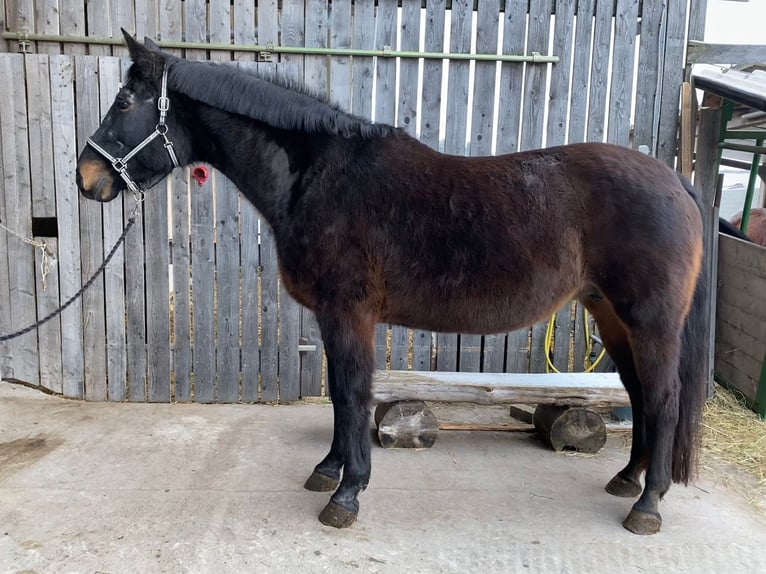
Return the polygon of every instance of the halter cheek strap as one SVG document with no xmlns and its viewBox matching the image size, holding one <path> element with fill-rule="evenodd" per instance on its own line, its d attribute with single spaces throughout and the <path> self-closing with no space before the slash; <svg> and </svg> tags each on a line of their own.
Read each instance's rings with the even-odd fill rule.
<svg viewBox="0 0 766 574">
<path fill-rule="evenodd" d="M 159 119 L 153 132 L 124 156 L 120 158 L 114 157 L 92 139 L 88 138 L 87 143 L 105 158 L 119 174 L 131 192 L 138 195 L 143 194 L 143 190 L 130 176 L 127 169 L 127 163 L 157 137 L 162 137 L 164 141 L 163 145 L 171 159 L 174 167 L 180 167 L 173 144 L 167 136 L 168 128 L 166 121 L 167 113 L 171 103 L 167 95 L 167 63 L 163 70 L 160 96 L 157 103 L 159 114 Z"/>
</svg>

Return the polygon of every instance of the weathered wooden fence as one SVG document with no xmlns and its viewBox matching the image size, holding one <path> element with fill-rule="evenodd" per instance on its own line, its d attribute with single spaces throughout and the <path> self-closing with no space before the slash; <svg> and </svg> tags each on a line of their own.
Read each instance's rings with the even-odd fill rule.
<svg viewBox="0 0 766 574">
<path fill-rule="evenodd" d="M 719 242 L 718 276 L 716 314 L 716 337 L 715 366 L 716 376 L 725 383 L 738 390 L 751 401 L 760 401 L 759 412 L 766 412 L 766 406 L 762 403 L 766 398 L 762 393 L 763 380 L 766 376 L 766 267 L 766 247 L 721 235 Z"/>
<path fill-rule="evenodd" d="M 232 61 L 243 68 L 293 76 L 356 114 L 403 127 L 431 146 L 451 153 L 485 155 L 586 140 L 644 147 L 670 164 L 675 156 L 676 125 L 687 25 L 686 3 L 660 0 L 505 0 L 401 2 L 380 0 L 234 3 L 224 0 L 74 2 L 65 0 L 5 1 L 7 51 L 0 58 L 3 99 L 0 116 L 4 192 L 0 207 L 0 222 L 19 234 L 47 242 L 49 272 L 42 287 L 42 251 L 0 231 L 0 298 L 0 333 L 34 322 L 74 294 L 98 266 L 119 235 L 134 204 L 131 196 L 104 206 L 79 199 L 72 174 L 77 154 L 112 100 L 128 62 L 117 37 L 120 27 L 164 41 L 207 43 L 168 49 L 185 57 Z M 280 288 L 271 232 L 254 210 L 219 173 L 201 187 L 189 182 L 187 169 L 178 171 L 149 192 L 137 224 L 102 278 L 56 321 L 0 347 L 0 376 L 34 383 L 69 396 L 97 400 L 168 401 L 289 401 L 323 391 L 322 345 L 315 320 Z M 414 331 L 397 326 L 379 325 L 376 346 L 378 366 L 416 370 L 538 372 L 545 371 L 544 323 L 527 330 L 484 337 Z M 244 47 L 261 46 L 530 55 L 536 52 L 557 57 L 557 63 L 481 61 L 292 53 L 253 54 Z M 552 356 L 556 368 L 582 370 L 586 364 L 582 309 L 573 304 L 556 315 Z"/>
</svg>

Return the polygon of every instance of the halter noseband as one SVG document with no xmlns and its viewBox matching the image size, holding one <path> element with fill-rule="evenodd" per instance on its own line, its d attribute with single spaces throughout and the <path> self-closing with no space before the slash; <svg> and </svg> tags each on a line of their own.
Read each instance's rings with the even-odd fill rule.
<svg viewBox="0 0 766 574">
<path fill-rule="evenodd" d="M 133 180 L 127 172 L 127 163 L 158 136 L 163 138 L 165 147 L 175 168 L 180 167 L 175 153 L 173 144 L 167 136 L 168 127 L 165 121 L 171 103 L 167 95 L 167 63 L 163 70 L 161 92 L 157 105 L 159 112 L 159 120 L 152 133 L 122 158 L 115 158 L 89 137 L 87 143 L 108 160 L 124 181 L 131 192 L 137 195 L 143 195 L 143 190 Z"/>
</svg>

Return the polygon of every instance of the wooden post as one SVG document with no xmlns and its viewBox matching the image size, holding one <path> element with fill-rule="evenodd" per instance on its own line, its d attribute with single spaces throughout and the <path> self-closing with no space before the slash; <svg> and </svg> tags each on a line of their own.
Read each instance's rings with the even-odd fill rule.
<svg viewBox="0 0 766 574">
<path fill-rule="evenodd" d="M 606 426 L 601 416 L 593 410 L 583 407 L 573 407 L 553 405 L 539 405 L 535 411 L 533 419 L 534 426 L 545 442 L 558 452 L 567 449 L 573 449 L 577 451 L 591 454 L 596 453 L 603 447 L 606 441 Z"/>
<path fill-rule="evenodd" d="M 704 247 L 705 257 L 703 272 L 708 274 L 708 298 L 710 311 L 708 351 L 706 370 L 708 374 L 709 392 L 712 392 L 713 379 L 716 294 L 718 247 L 718 207 L 715 200 L 717 186 L 719 162 L 718 146 L 722 111 L 720 107 L 702 107 L 699 113 L 697 144 L 694 184 L 701 194 L 705 211 L 703 218 Z"/>
<path fill-rule="evenodd" d="M 378 429 L 378 437 L 383 448 L 429 448 L 434 444 L 438 431 L 438 421 L 429 407 L 422 401 L 398 401 L 390 403 L 382 403 L 377 406 L 374 418 Z"/>
</svg>

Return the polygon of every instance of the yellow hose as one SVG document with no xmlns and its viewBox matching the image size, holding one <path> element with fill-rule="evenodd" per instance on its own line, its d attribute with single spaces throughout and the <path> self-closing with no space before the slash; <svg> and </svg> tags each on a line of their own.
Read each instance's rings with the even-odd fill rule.
<svg viewBox="0 0 766 574">
<path fill-rule="evenodd" d="M 553 337 L 555 322 L 555 313 L 549 321 L 547 325 L 545 338 L 544 349 L 546 361 L 546 372 L 553 372 L 558 373 L 560 372 L 553 364 L 550 358 L 550 353 Z M 586 364 L 591 353 L 592 349 L 587 310 L 585 310 L 583 315 L 585 324 L 584 326 L 586 346 L 585 360 Z M 602 348 L 601 352 L 594 362 L 587 367 L 584 372 L 588 373 L 593 371 L 602 360 L 606 353 L 606 349 Z"/>
</svg>

